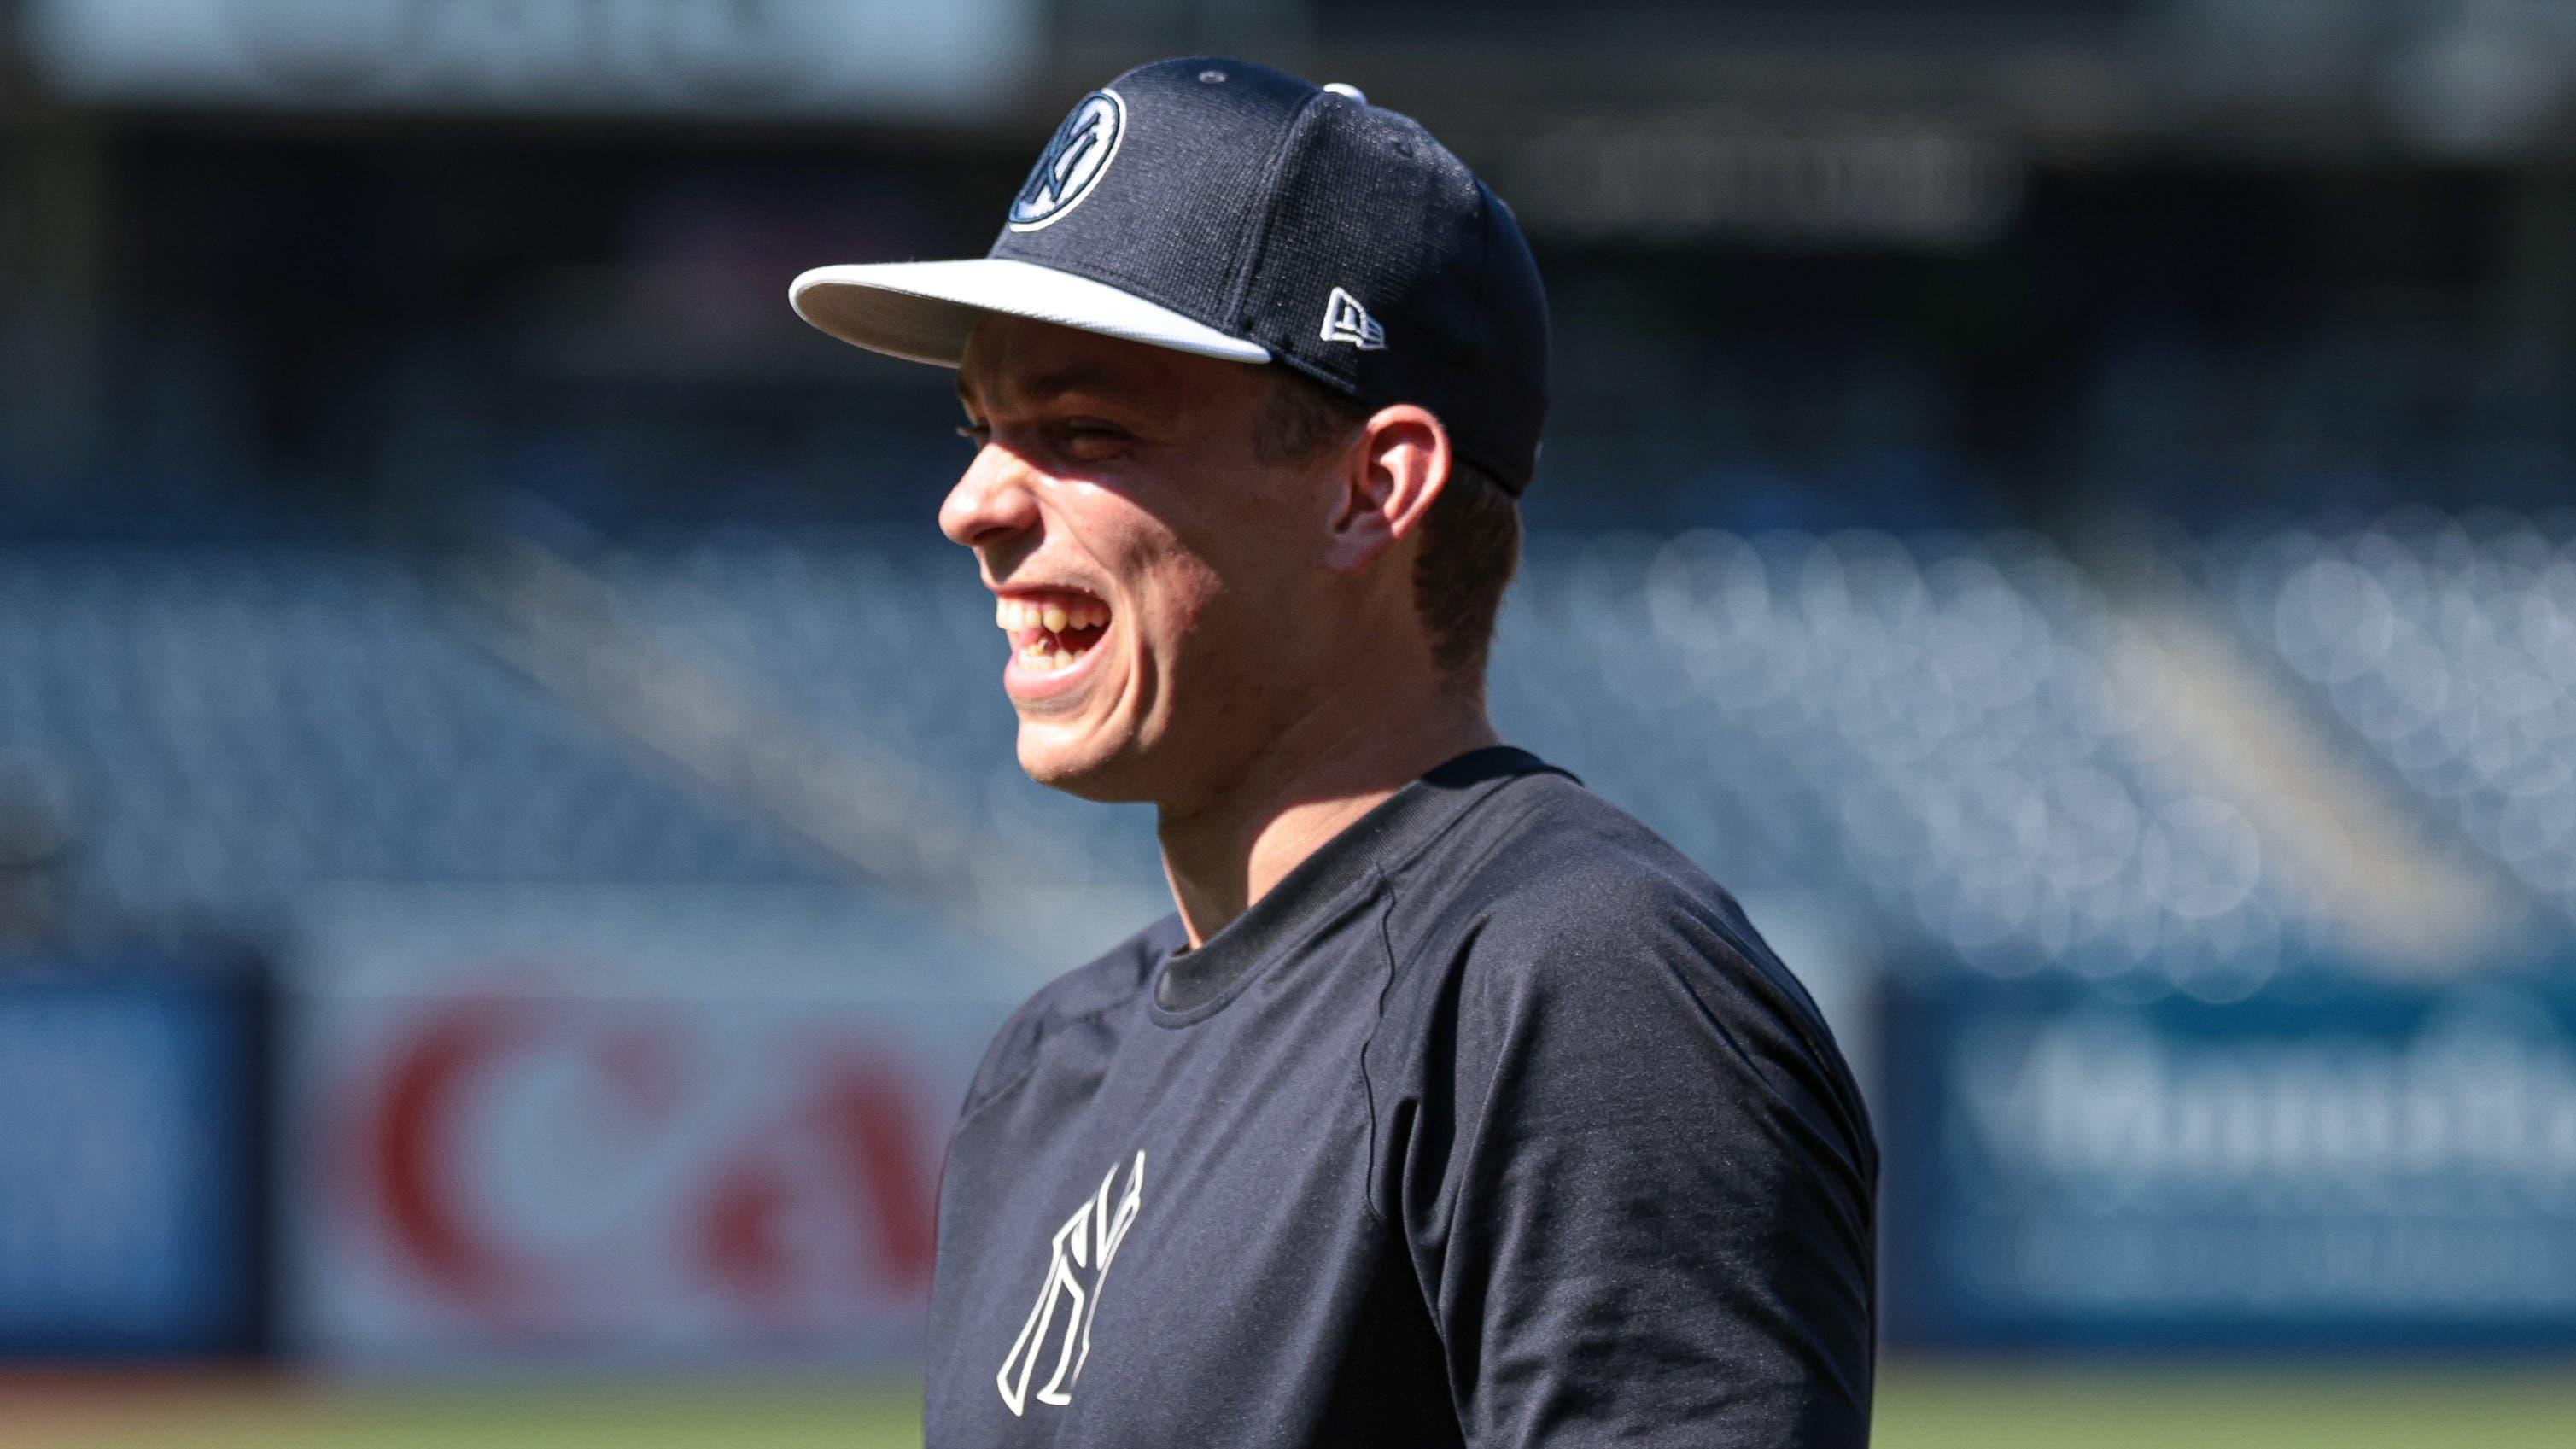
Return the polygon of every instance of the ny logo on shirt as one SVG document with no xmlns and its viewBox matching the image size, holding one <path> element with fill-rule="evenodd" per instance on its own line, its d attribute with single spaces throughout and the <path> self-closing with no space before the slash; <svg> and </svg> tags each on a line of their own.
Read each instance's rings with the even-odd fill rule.
<svg viewBox="0 0 2576 1449">
<path fill-rule="evenodd" d="M 1140 1209 L 1145 1153 L 1139 1149 L 1128 1172 L 1124 1193 L 1112 1198 L 1119 1170 L 1113 1165 L 1093 1197 L 1083 1203 L 1053 1236 L 1046 1274 L 1033 1309 L 995 1379 L 1003 1402 L 1015 1416 L 1024 1414 L 1032 1378 L 1061 1321 L 1062 1334 L 1051 1375 L 1035 1395 L 1039 1402 L 1062 1407 L 1071 1403 L 1070 1386 L 1078 1380 L 1090 1351 L 1091 1328 L 1106 1272 Z"/>
</svg>

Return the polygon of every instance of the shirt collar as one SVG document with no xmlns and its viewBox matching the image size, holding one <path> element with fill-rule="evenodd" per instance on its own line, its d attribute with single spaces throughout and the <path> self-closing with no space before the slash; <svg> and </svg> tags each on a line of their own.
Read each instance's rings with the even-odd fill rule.
<svg viewBox="0 0 2576 1449">
<path fill-rule="evenodd" d="M 1457 756 L 1401 788 L 1318 847 L 1250 907 L 1195 950 L 1186 949 L 1186 935 L 1177 915 L 1166 918 L 1161 934 L 1168 944 L 1155 974 L 1152 1015 L 1167 1025 L 1188 1024 L 1218 1010 L 1255 966 L 1342 916 L 1374 874 L 1407 861 L 1480 801 L 1514 779 L 1537 773 L 1570 774 L 1517 747 L 1497 744 Z"/>
</svg>

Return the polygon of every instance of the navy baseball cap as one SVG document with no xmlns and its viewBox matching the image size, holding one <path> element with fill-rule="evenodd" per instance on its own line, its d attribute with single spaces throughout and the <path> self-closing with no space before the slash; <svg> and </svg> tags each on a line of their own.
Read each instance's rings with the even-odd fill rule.
<svg viewBox="0 0 2576 1449">
<path fill-rule="evenodd" d="M 1517 495 L 1531 480 L 1548 399 L 1546 303 L 1534 259 L 1509 209 L 1460 161 L 1411 118 L 1371 105 L 1350 86 L 1319 87 L 1267 67 L 1228 58 L 1183 58 L 1139 66 L 1079 100 L 1042 152 L 984 259 L 835 265 L 803 272 L 791 285 L 791 304 L 808 323 L 846 342 L 890 355 L 954 368 L 979 317 L 998 312 L 1230 361 L 1287 365 L 1370 407 L 1413 402 L 1440 416 L 1458 452 Z"/>
</svg>

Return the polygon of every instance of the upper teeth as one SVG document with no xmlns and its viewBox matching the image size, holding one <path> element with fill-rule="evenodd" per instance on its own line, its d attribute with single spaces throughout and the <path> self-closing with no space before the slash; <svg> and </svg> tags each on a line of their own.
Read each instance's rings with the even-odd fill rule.
<svg viewBox="0 0 2576 1449">
<path fill-rule="evenodd" d="M 1006 597 L 996 600 L 996 626 L 1009 631 L 1041 628 L 1052 633 L 1105 625 L 1109 620 L 1109 611 L 1105 605 L 1056 602 L 1043 603 Z"/>
</svg>

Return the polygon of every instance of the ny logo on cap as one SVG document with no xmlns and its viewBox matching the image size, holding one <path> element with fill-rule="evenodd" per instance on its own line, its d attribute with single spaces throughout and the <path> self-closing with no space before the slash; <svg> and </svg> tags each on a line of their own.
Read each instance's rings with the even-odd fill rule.
<svg viewBox="0 0 2576 1449">
<path fill-rule="evenodd" d="M 1104 89 L 1087 94 L 1063 121 L 1040 156 L 1010 209 L 1008 224 L 1013 231 L 1031 231 L 1047 226 L 1085 199 L 1107 169 L 1123 136 L 1124 106 L 1116 92 Z"/>
<path fill-rule="evenodd" d="M 1320 334 L 1321 340 L 1348 343 L 1362 350 L 1384 350 L 1387 345 L 1383 328 L 1353 296 L 1337 285 L 1331 290 Z"/>
</svg>

